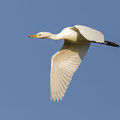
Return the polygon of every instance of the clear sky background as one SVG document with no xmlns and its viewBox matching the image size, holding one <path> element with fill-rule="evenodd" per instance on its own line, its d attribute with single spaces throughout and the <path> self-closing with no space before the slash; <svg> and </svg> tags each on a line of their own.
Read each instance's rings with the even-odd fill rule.
<svg viewBox="0 0 120 120">
<path fill-rule="evenodd" d="M 65 27 L 72 26 L 78 24 L 85 25 L 99 30 L 103 32 L 105 36 L 105 40 L 113 41 L 120 44 L 120 0 L 1 0 L 0 5 L 0 120 L 71 120 L 120 120 L 120 48 L 109 47 L 102 45 L 92 44 L 85 58 L 77 71 L 74 75 L 73 79 L 62 101 L 54 103 L 50 101 L 50 70 L 51 58 L 53 54 L 61 48 L 63 41 L 54 41 L 46 39 L 40 39 L 28 38 L 27 35 L 35 34 L 41 31 L 46 31 L 54 33 L 58 33 Z"/>
</svg>

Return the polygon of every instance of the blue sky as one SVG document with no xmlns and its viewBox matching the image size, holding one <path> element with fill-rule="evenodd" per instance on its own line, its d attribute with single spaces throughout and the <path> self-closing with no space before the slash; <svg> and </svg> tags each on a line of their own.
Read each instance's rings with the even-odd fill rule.
<svg viewBox="0 0 120 120">
<path fill-rule="evenodd" d="M 88 26 L 99 30 L 103 32 L 105 36 L 105 40 L 113 41 L 120 44 L 120 1 L 118 0 L 57 0 L 1 0 L 0 9 L 0 80 L 0 120 L 45 120 L 49 119 L 56 120 L 74 120 L 72 119 L 81 120 L 120 120 L 120 68 L 120 49 L 96 44 L 92 44 L 85 58 L 77 71 L 74 75 L 73 79 L 67 91 L 63 100 L 58 103 L 56 101 L 55 103 L 50 101 L 50 75 L 49 77 L 50 71 L 51 58 L 53 54 L 61 48 L 63 41 L 54 41 L 46 39 L 31 39 L 27 37 L 28 35 L 35 34 L 41 31 L 46 31 L 54 33 L 60 32 L 63 28 L 68 26 L 72 26 L 76 24 L 80 24 Z"/>
</svg>

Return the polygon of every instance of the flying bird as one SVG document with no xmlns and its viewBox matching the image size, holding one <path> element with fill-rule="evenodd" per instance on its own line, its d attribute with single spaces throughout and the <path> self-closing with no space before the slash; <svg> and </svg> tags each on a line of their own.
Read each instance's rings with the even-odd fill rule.
<svg viewBox="0 0 120 120">
<path fill-rule="evenodd" d="M 51 100 L 55 101 L 56 100 L 58 101 L 63 99 L 61 98 L 63 98 L 67 88 L 71 81 L 74 73 L 76 71 L 83 59 L 86 54 L 91 43 L 95 43 L 107 45 L 116 47 L 120 47 L 119 45 L 113 42 L 107 41 L 104 40 L 104 35 L 100 32 L 92 28 L 81 25 L 74 25 L 76 26 L 64 28 L 61 32 L 57 34 L 53 34 L 48 32 L 39 32 L 38 34 L 34 35 L 30 35 L 29 37 L 39 38 L 43 39 L 46 38 L 54 40 L 60 40 L 64 39 L 64 43 L 62 47 L 57 53 L 52 56 L 51 63 L 50 82 L 51 96 Z"/>
</svg>

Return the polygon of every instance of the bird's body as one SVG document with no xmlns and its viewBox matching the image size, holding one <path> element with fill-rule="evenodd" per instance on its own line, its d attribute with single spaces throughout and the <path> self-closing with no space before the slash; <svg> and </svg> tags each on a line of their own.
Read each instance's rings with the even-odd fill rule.
<svg viewBox="0 0 120 120">
<path fill-rule="evenodd" d="M 104 35 L 100 32 L 96 30 L 85 26 L 80 25 L 76 25 L 73 27 L 69 27 L 65 28 L 58 34 L 54 34 L 47 32 L 41 32 L 35 35 L 28 36 L 31 37 L 42 38 L 47 38 L 55 40 L 59 40 L 64 39 L 64 44 L 62 48 L 54 55 L 53 56 L 51 62 L 50 84 L 51 92 L 51 100 L 53 99 L 55 102 L 56 98 L 58 102 L 60 98 L 62 101 L 62 97 L 64 97 L 65 92 L 72 79 L 72 77 L 74 73 L 77 69 L 82 61 L 87 52 L 90 45 L 90 43 L 98 43 L 113 46 L 118 47 L 120 46 L 115 43 L 107 41 L 104 41 Z"/>
</svg>

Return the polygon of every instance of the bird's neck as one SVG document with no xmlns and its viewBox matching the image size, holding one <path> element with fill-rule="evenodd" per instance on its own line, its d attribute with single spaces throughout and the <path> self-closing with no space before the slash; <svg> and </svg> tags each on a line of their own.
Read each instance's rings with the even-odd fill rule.
<svg viewBox="0 0 120 120">
<path fill-rule="evenodd" d="M 61 35 L 59 34 L 53 34 L 51 33 L 49 37 L 49 39 L 55 40 L 59 40 L 62 39 Z"/>
</svg>

